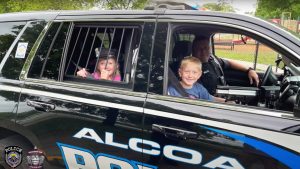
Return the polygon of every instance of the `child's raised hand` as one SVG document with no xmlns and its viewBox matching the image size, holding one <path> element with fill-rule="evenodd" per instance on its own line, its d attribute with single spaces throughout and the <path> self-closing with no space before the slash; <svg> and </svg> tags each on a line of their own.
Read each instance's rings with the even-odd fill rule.
<svg viewBox="0 0 300 169">
<path fill-rule="evenodd" d="M 83 69 L 82 69 L 78 71 L 77 72 L 77 76 L 83 77 L 86 78 L 88 74 L 88 73 L 84 67 Z"/>
<path fill-rule="evenodd" d="M 101 75 L 100 79 L 103 79 L 108 80 L 109 78 L 109 71 L 104 69 L 104 70 L 101 71 Z"/>
</svg>

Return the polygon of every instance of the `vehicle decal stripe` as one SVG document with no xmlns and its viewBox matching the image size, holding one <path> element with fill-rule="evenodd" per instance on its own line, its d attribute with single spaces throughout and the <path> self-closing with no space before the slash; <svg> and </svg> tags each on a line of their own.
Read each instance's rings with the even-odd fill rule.
<svg viewBox="0 0 300 169">
<path fill-rule="evenodd" d="M 27 89 L 23 88 L 21 93 L 36 95 L 49 97 L 66 100 L 74 101 L 82 103 L 91 104 L 108 107 L 115 108 L 117 108 L 130 111 L 139 112 L 143 113 L 143 107 L 140 107 L 127 105 L 116 103 L 109 102 L 90 99 L 63 94 L 49 92 L 38 90 L 31 89 Z M 21 90 L 21 88 L 19 87 L 10 86 L 6 85 L 0 85 L 0 90 L 18 92 L 18 94 Z"/>
<path fill-rule="evenodd" d="M 202 127 L 209 130 L 216 132 L 243 142 L 254 147 L 254 148 L 258 149 L 263 152 L 267 154 L 288 166 L 289 167 L 293 169 L 299 169 L 300 167 L 300 156 L 281 148 L 271 144 L 264 141 L 262 141 L 252 138 L 243 135 L 239 135 L 234 133 L 216 129 L 208 127 L 200 126 Z"/>
<path fill-rule="evenodd" d="M 151 115 L 168 118 L 185 121 L 187 122 L 196 123 L 202 125 L 219 128 L 239 133 L 259 138 L 278 145 L 288 148 L 297 152 L 300 153 L 300 145 L 299 147 L 300 140 L 300 136 L 284 133 L 261 129 L 250 127 L 233 124 L 221 122 L 210 120 L 193 117 L 177 114 L 176 114 L 160 111 L 145 108 L 144 113 L 150 115 Z"/>
<path fill-rule="evenodd" d="M 142 107 L 132 106 L 121 104 L 109 102 L 96 100 L 73 96 L 62 94 L 55 93 L 42 91 L 35 90 L 29 89 L 22 89 L 22 93 L 26 93 L 29 94 L 46 96 L 54 98 L 62 99 L 67 100 L 74 101 L 82 103 L 98 105 L 107 107 L 123 109 L 124 110 L 139 112 L 143 112 L 143 108 Z"/>
<path fill-rule="evenodd" d="M 233 104 L 223 104 L 215 102 L 204 101 L 192 100 L 193 99 L 188 100 L 188 102 L 186 98 L 176 97 L 166 96 L 148 95 L 148 98 L 153 99 L 165 101 L 177 102 L 186 103 L 191 103 L 191 105 L 202 106 L 208 107 L 212 108 L 223 109 L 234 111 L 244 112 L 250 114 L 266 115 L 267 116 L 279 117 L 281 118 L 283 117 L 290 118 L 288 117 L 292 118 L 294 117 L 292 113 L 285 113 L 277 111 L 271 111 L 259 109 L 254 109 L 253 107 L 245 106 L 243 107 L 239 106 L 237 111 L 237 106 Z"/>
<path fill-rule="evenodd" d="M 0 85 L 0 90 L 3 91 L 1 90 L 5 91 L 16 92 L 20 93 L 21 92 L 21 88 L 19 87 L 15 87 L 4 85 Z"/>
</svg>

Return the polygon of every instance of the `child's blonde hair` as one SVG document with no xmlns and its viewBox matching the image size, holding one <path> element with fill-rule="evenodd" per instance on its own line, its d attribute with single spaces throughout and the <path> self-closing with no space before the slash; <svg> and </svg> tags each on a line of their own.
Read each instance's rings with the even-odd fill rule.
<svg viewBox="0 0 300 169">
<path fill-rule="evenodd" d="M 199 69 L 202 70 L 202 65 L 201 61 L 197 58 L 192 56 L 187 56 L 185 57 L 181 60 L 180 67 L 181 68 L 185 67 L 188 63 L 194 63 L 198 65 L 199 65 Z"/>
</svg>

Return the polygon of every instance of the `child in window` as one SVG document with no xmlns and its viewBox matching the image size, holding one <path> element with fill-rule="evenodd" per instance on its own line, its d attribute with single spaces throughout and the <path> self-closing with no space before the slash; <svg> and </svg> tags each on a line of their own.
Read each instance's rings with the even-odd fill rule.
<svg viewBox="0 0 300 169">
<path fill-rule="evenodd" d="M 180 79 L 181 77 L 180 83 L 184 90 L 188 95 L 190 98 L 195 99 L 202 99 L 206 100 L 213 101 L 225 102 L 225 99 L 221 98 L 215 97 L 209 94 L 205 87 L 201 84 L 196 81 L 201 77 L 202 73 L 202 66 L 201 62 L 198 58 L 190 56 L 188 56 L 181 60 L 179 71 L 178 69 Z M 182 96 L 173 86 L 169 86 L 168 89 L 168 93 L 169 95 L 182 97 Z"/>
<path fill-rule="evenodd" d="M 113 51 L 108 51 L 105 49 L 104 48 L 99 57 L 95 72 L 91 74 L 84 68 L 80 70 L 77 72 L 77 76 L 83 77 L 86 78 L 92 78 L 97 80 L 102 79 L 104 80 L 121 81 L 121 77 L 120 72 L 118 66 L 119 68 L 118 62 L 117 64 L 116 58 Z"/>
</svg>

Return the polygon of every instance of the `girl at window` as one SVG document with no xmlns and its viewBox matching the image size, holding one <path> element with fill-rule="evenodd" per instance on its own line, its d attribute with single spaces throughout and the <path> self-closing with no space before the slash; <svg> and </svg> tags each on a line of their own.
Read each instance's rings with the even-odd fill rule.
<svg viewBox="0 0 300 169">
<path fill-rule="evenodd" d="M 95 72 L 91 74 L 84 68 L 83 68 L 77 72 L 77 76 L 83 77 L 86 78 L 91 78 L 97 80 L 101 79 L 102 80 L 108 80 L 117 81 L 121 81 L 121 77 L 118 64 L 115 57 L 114 52 L 105 50 L 103 48 L 103 50 L 100 55 L 100 58 L 98 59 L 98 63 L 97 63 Z"/>
</svg>

